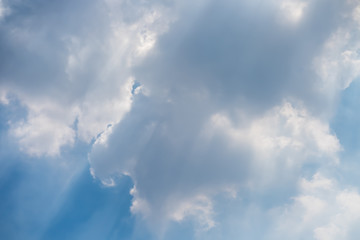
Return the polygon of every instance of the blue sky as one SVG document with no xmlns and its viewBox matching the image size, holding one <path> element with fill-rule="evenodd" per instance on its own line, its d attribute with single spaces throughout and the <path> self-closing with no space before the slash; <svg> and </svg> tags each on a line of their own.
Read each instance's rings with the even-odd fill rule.
<svg viewBox="0 0 360 240">
<path fill-rule="evenodd" d="M 359 173 L 360 113 L 358 108 L 360 85 L 360 2 L 356 0 L 257 0 L 191 1 L 169 0 L 137 1 L 111 0 L 46 1 L 0 0 L 0 239 L 112 239 L 149 240 L 276 239 L 353 240 L 359 235 L 360 213 Z"/>
</svg>

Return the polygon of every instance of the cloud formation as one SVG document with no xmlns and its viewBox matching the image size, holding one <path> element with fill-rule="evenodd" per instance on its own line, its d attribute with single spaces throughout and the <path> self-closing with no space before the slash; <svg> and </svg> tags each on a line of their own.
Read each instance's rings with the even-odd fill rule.
<svg viewBox="0 0 360 240">
<path fill-rule="evenodd" d="M 129 12 L 134 7 L 129 4 L 113 1 L 104 1 L 50 3 L 41 1 L 35 1 L 29 5 L 19 2 L 8 3 L 7 7 L 11 10 L 11 14 L 4 19 L 1 24 L 1 50 L 3 58 L 1 69 L 1 80 L 2 96 L 15 95 L 29 111 L 27 122 L 14 124 L 13 129 L 14 134 L 18 137 L 23 150 L 31 154 L 43 154 L 54 155 L 58 154 L 62 146 L 72 144 L 76 135 L 79 139 L 89 142 L 96 137 L 110 125 L 118 123 L 122 117 L 130 108 L 132 96 L 131 92 L 134 81 L 129 71 L 130 67 L 142 58 L 155 42 L 158 34 L 166 30 L 167 21 L 159 21 L 163 11 L 153 6 L 142 6 Z M 57 129 L 59 134 L 51 134 L 46 129 Z"/>
<path fill-rule="evenodd" d="M 358 221 L 356 201 L 359 197 L 356 189 L 343 189 L 332 180 L 319 174 L 319 169 L 332 169 L 340 165 L 341 144 L 330 124 L 340 95 L 360 74 L 359 45 L 356 41 L 359 35 L 360 4 L 356 1 L 291 0 L 251 1 L 196 1 L 191 4 L 178 1 L 122 1 L 118 0 L 64 1 L 60 3 L 37 0 L 27 4 L 21 1 L 0 1 L 0 51 L 2 60 L 0 66 L 0 103 L 7 106 L 18 100 L 27 111 L 27 116 L 20 121 L 9 119 L 10 133 L 17 140 L 21 151 L 33 156 L 54 158 L 79 141 L 90 145 L 89 162 L 92 176 L 108 187 L 114 187 L 122 174 L 128 176 L 133 180 L 131 212 L 145 220 L 159 234 L 165 234 L 167 225 L 191 220 L 198 230 L 205 232 L 218 227 L 224 219 L 218 218 L 218 206 L 226 197 L 242 202 L 245 198 L 261 209 L 259 215 L 271 213 L 276 226 L 269 236 L 287 236 L 286 228 L 301 221 L 291 239 L 311 238 L 320 240 L 329 239 L 328 233 L 343 239 L 351 239 L 354 224 Z M 271 196 L 273 191 L 280 193 L 272 200 L 264 201 L 264 196 Z M 304 180 L 304 175 L 314 176 L 311 180 Z M 294 191 L 300 179 L 300 189 Z M 292 197 L 292 203 L 284 205 Z"/>
<path fill-rule="evenodd" d="M 152 54 L 139 66 L 135 68 L 135 78 L 143 84 L 144 93 L 135 97 L 132 108 L 123 121 L 115 128 L 106 145 L 95 144 L 90 159 L 94 174 L 105 181 L 117 174 L 129 174 L 133 179 L 135 184 L 133 212 L 141 212 L 150 219 L 171 219 L 179 210 L 182 202 L 190 202 L 199 195 L 214 196 L 228 189 L 252 188 L 256 191 L 274 185 L 282 189 L 282 181 L 296 182 L 302 168 L 307 165 L 337 164 L 337 154 L 341 149 L 340 144 L 329 128 L 327 118 L 339 91 L 344 88 L 334 81 L 332 94 L 321 90 L 329 84 L 324 85 L 320 74 L 313 68 L 318 56 L 326 49 L 328 40 L 341 24 L 341 17 L 335 7 L 341 7 L 340 3 L 333 3 L 333 9 L 319 18 L 319 9 L 323 9 L 325 3 L 320 1 L 308 5 L 303 15 L 304 19 L 295 25 L 285 25 L 279 22 L 283 9 L 277 2 L 265 3 L 266 7 L 255 1 L 238 3 L 227 1 L 220 3 L 213 2 L 197 10 L 197 17 L 177 21 L 164 36 L 160 38 Z M 273 10 L 279 6 L 279 11 L 268 11 L 266 6 Z M 204 213 L 203 219 L 208 219 L 209 215 Z M 199 209 L 198 205 L 194 204 L 192 209 Z M 248 14 L 257 11 L 257 15 Z"/>
</svg>

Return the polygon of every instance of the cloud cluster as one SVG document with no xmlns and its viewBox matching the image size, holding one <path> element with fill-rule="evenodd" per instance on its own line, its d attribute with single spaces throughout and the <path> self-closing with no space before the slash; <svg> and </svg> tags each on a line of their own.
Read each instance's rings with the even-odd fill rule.
<svg viewBox="0 0 360 240">
<path fill-rule="evenodd" d="M 13 131 L 24 151 L 38 156 L 44 154 L 52 156 L 58 155 L 62 146 L 71 145 L 76 137 L 88 143 L 109 126 L 118 123 L 126 112 L 131 108 L 133 81 L 129 68 L 141 59 L 156 41 L 157 35 L 165 31 L 172 18 L 160 19 L 167 14 L 165 8 L 156 7 L 157 4 L 149 5 L 140 5 L 137 9 L 130 3 L 111 1 L 95 1 L 71 3 L 73 2 L 51 3 L 44 1 L 35 1 L 30 4 L 19 2 L 8 3 L 7 7 L 12 12 L 1 21 L 1 50 L 2 54 L 1 77 L 2 100 L 15 96 L 28 110 L 27 120 L 22 123 L 13 123 Z M 56 132 L 48 131 L 56 128 Z"/>
</svg>

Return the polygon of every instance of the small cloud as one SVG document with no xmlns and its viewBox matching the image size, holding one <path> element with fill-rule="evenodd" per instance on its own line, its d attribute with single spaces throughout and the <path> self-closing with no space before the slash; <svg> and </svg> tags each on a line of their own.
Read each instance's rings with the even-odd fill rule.
<svg viewBox="0 0 360 240">
<path fill-rule="evenodd" d="M 10 14 L 10 9 L 6 6 L 4 6 L 4 4 L 3 0 L 0 0 L 0 20 L 6 16 L 6 15 Z"/>
<path fill-rule="evenodd" d="M 215 223 L 213 219 L 213 205 L 211 199 L 206 196 L 202 195 L 198 195 L 191 199 L 181 201 L 170 213 L 170 219 L 180 222 L 187 218 L 194 218 L 198 223 L 201 227 L 201 229 L 208 230 L 214 227 Z"/>
<path fill-rule="evenodd" d="M 4 105 L 8 105 L 10 102 L 10 101 L 7 96 L 7 91 L 3 89 L 0 89 L 0 103 Z"/>
<path fill-rule="evenodd" d="M 307 7 L 308 3 L 300 0 L 286 0 L 281 3 L 280 8 L 284 17 L 290 22 L 292 23 L 296 23 L 300 21 L 303 16 L 305 8 Z"/>
<path fill-rule="evenodd" d="M 30 155 L 39 156 L 46 155 L 51 156 L 55 156 L 60 154 L 60 148 L 63 146 L 70 145 L 70 146 L 74 143 L 75 133 L 71 126 L 66 125 L 61 122 L 55 121 L 44 116 L 38 115 L 40 116 L 30 116 L 27 122 L 21 122 L 11 125 L 11 133 L 19 140 L 20 149 Z"/>
</svg>

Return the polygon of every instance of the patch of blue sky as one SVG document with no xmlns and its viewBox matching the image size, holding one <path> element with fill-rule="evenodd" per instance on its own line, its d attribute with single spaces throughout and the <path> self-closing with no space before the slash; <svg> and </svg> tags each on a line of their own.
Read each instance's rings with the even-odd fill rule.
<svg viewBox="0 0 360 240">
<path fill-rule="evenodd" d="M 26 112 L 15 100 L 7 105 L 0 105 L 0 197 L 0 239 L 131 239 L 135 218 L 130 214 L 131 196 L 129 192 L 133 184 L 128 177 L 122 177 L 116 187 L 106 188 L 98 181 L 94 180 L 90 174 L 87 159 L 87 154 L 91 146 L 78 140 L 73 147 L 62 148 L 62 155 L 54 158 L 43 157 L 39 158 L 31 157 L 19 151 L 17 143 L 8 135 L 9 125 L 8 120 L 16 121 L 26 117 Z"/>
<path fill-rule="evenodd" d="M 360 119 L 360 113 L 359 109 L 360 97 L 359 93 L 360 89 L 360 82 L 358 78 L 357 80 L 353 81 L 349 87 L 342 92 L 336 114 L 331 122 L 331 128 L 335 133 L 341 144 L 343 149 L 340 153 L 340 159 L 341 163 L 338 168 L 334 169 L 339 180 L 351 185 L 359 187 L 359 175 L 360 165 L 359 161 L 360 153 L 360 129 L 359 125 Z"/>
<path fill-rule="evenodd" d="M 341 144 L 343 149 L 340 153 L 340 159 L 341 163 L 337 169 L 338 173 L 338 178 L 354 186 L 359 186 L 359 177 L 358 173 L 360 169 L 359 156 L 360 158 L 360 126 L 359 128 L 360 116 L 359 106 L 360 98 L 360 81 L 357 79 L 351 83 L 351 85 L 341 93 L 339 104 L 335 115 L 331 122 L 331 128 L 335 133 Z"/>
<path fill-rule="evenodd" d="M 115 187 L 109 188 L 101 186 L 99 182 L 95 181 L 89 173 L 86 167 L 76 181 L 72 185 L 62 205 L 54 217 L 50 222 L 48 227 L 42 238 L 44 239 L 129 239 L 133 231 L 134 219 L 130 214 L 131 196 L 128 192 L 132 186 L 131 180 L 127 177 L 123 177 Z"/>
<path fill-rule="evenodd" d="M 341 97 L 337 111 L 335 116 L 331 124 L 332 129 L 336 132 L 336 134 L 340 141 L 344 149 L 344 154 L 351 154 L 359 150 L 360 142 L 360 128 L 358 124 L 360 120 L 360 114 L 359 107 L 360 97 L 359 93 L 360 89 L 360 83 L 359 79 L 354 81 L 350 86 L 341 93 Z"/>
</svg>

